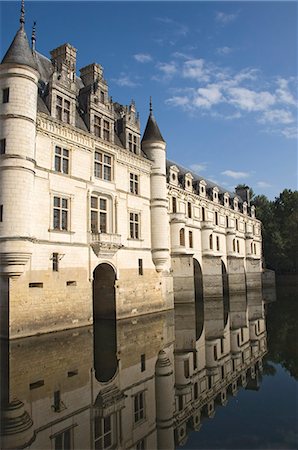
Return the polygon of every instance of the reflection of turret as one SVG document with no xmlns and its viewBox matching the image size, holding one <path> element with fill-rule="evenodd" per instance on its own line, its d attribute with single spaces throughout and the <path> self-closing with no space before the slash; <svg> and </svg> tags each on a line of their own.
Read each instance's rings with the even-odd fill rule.
<svg viewBox="0 0 298 450">
<path fill-rule="evenodd" d="M 173 419 L 174 413 L 174 400 L 173 396 L 174 388 L 174 377 L 172 365 L 165 351 L 159 351 L 155 369 L 155 380 L 156 402 L 156 415 L 157 437 L 158 449 L 174 449 Z"/>
<path fill-rule="evenodd" d="M 23 403 L 16 399 L 9 403 L 9 404 L 6 408 L 2 410 L 1 425 L 1 448 L 6 450 L 11 449 L 22 448 L 27 447 L 34 438 L 33 422 L 27 411 L 25 411 Z"/>
</svg>

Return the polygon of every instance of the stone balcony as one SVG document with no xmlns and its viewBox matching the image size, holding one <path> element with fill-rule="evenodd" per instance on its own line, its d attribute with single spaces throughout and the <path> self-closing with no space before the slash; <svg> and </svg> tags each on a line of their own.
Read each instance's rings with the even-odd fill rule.
<svg viewBox="0 0 298 450">
<path fill-rule="evenodd" d="M 185 213 L 180 212 L 170 213 L 170 222 L 173 223 L 186 223 L 187 219 L 185 215 Z"/>
<path fill-rule="evenodd" d="M 121 235 L 117 234 L 103 233 L 90 233 L 90 244 L 96 256 L 101 256 L 112 257 L 119 249 L 123 247 L 121 243 Z"/>
</svg>

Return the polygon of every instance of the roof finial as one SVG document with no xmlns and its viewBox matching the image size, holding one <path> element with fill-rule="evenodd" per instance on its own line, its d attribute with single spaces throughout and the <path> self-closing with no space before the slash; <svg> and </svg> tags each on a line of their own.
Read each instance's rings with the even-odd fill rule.
<svg viewBox="0 0 298 450">
<path fill-rule="evenodd" d="M 22 0 L 21 3 L 21 11 L 20 20 L 21 28 L 24 29 L 25 19 L 25 9 L 24 0 Z"/>
<path fill-rule="evenodd" d="M 32 50 L 33 52 L 35 51 L 36 35 L 36 21 L 34 21 L 33 24 L 32 31 L 31 42 L 32 46 Z"/>
<path fill-rule="evenodd" d="M 149 111 L 150 109 L 150 113 L 151 115 L 153 110 L 152 107 L 152 98 L 150 95 L 150 106 Z"/>
</svg>

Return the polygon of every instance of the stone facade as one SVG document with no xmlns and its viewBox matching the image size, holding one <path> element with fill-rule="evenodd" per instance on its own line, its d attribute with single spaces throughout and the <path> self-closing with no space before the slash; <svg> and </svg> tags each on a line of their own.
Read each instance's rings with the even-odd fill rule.
<svg viewBox="0 0 298 450">
<path fill-rule="evenodd" d="M 195 297 L 194 274 L 194 261 L 199 264 L 204 297 L 223 296 L 223 276 L 228 275 L 230 292 L 244 290 L 246 282 L 259 286 L 261 269 L 261 225 L 247 199 L 236 194 L 227 192 L 166 159 L 166 144 L 160 132 L 151 109 L 145 131 L 141 141 L 140 122 L 134 102 L 125 107 L 111 99 L 101 65 L 92 64 L 80 69 L 80 78 L 76 74 L 76 49 L 67 43 L 51 51 L 51 61 L 29 47 L 23 21 L 0 66 L 0 111 L 1 119 L 0 192 L 1 217 L 0 226 L 0 267 L 3 304 L 9 305 L 9 333 L 11 338 L 86 325 L 93 322 L 94 302 L 105 300 L 94 298 L 95 287 L 107 277 L 109 270 L 114 273 L 113 285 L 116 317 L 120 319 L 138 315 L 172 309 L 175 303 L 193 302 Z M 100 266 L 108 272 L 97 281 L 95 271 Z M 102 288 L 102 298 L 110 295 Z"/>
</svg>

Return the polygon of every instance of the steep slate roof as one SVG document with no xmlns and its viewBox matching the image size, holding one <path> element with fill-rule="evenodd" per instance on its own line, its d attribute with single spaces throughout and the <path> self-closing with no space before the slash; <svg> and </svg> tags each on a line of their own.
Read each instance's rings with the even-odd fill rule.
<svg viewBox="0 0 298 450">
<path fill-rule="evenodd" d="M 243 203 L 243 200 L 234 192 L 232 192 L 203 177 L 173 161 L 169 160 L 166 161 L 166 165 L 167 173 L 169 173 L 170 166 L 175 166 L 179 169 L 179 173 L 178 177 L 179 181 L 186 173 L 190 173 L 193 177 L 193 183 L 199 182 L 199 181 L 203 180 L 207 183 L 206 187 L 207 191 L 209 188 L 210 190 L 216 187 L 219 189 L 219 195 L 223 195 L 225 192 L 229 193 L 231 199 L 232 198 L 237 197 L 239 201 L 239 203 Z"/>
<path fill-rule="evenodd" d="M 22 25 L 17 32 L 9 48 L 4 56 L 2 60 L 2 64 L 4 63 L 8 63 L 28 66 L 38 71 L 37 65 L 32 54 L 27 37 L 26 33 Z"/>
<path fill-rule="evenodd" d="M 149 141 L 160 141 L 165 142 L 162 136 L 158 126 L 155 118 L 150 107 L 150 112 L 149 116 L 143 136 L 142 141 L 142 142 Z"/>
</svg>

